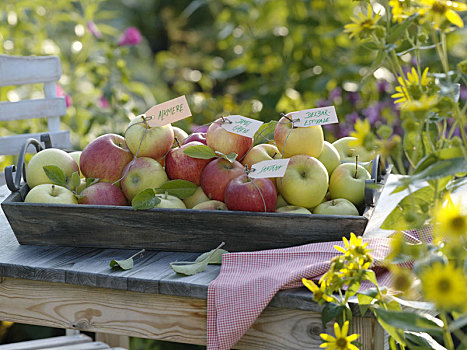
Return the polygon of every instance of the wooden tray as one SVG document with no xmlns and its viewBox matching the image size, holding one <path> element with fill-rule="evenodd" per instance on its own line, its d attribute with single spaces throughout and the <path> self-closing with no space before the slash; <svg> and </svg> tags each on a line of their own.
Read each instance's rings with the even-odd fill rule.
<svg viewBox="0 0 467 350">
<path fill-rule="evenodd" d="M 1 206 L 20 244 L 59 246 L 137 249 L 198 252 L 209 251 L 224 241 L 227 251 L 248 251 L 281 248 L 325 241 L 339 241 L 344 236 L 349 237 L 350 233 L 362 234 L 373 211 L 373 206 L 382 189 L 376 190 L 373 185 L 366 188 L 366 207 L 362 209 L 362 216 L 305 215 L 284 213 L 269 213 L 155 208 L 150 210 L 136 211 L 131 207 L 84 205 L 70 205 L 31 203 L 24 203 L 23 199 L 29 190 L 28 185 L 22 184 L 4 200 Z M 378 159 L 374 162 L 372 180 L 367 180 L 368 184 L 377 182 L 383 184 L 389 171 L 382 175 Z M 13 167 L 4 173 L 15 172 Z"/>
</svg>

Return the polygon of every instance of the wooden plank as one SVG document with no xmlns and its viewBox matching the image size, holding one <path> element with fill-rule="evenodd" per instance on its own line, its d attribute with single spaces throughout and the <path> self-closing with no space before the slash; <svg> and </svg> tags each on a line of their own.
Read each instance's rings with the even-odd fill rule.
<svg viewBox="0 0 467 350">
<path fill-rule="evenodd" d="M 0 350 L 34 350 L 60 346 L 67 346 L 75 344 L 83 344 L 92 342 L 92 339 L 88 336 L 84 334 L 78 334 L 80 335 L 68 336 L 64 336 L 41 339 L 2 345 L 0 345 Z"/>
<path fill-rule="evenodd" d="M 129 349 L 129 336 L 113 334 L 100 333 L 96 333 L 96 341 L 105 342 L 103 343 L 107 344 L 112 347 L 119 347 Z"/>
<path fill-rule="evenodd" d="M 29 134 L 25 134 L 0 137 L 0 155 L 16 155 L 20 152 L 21 148 L 28 138 L 34 138 L 40 140 L 41 133 L 33 133 Z M 70 138 L 69 131 L 59 131 L 57 132 L 49 132 L 51 138 L 52 144 L 54 148 L 69 149 L 71 148 Z M 36 151 L 32 146 L 27 150 L 33 153 Z"/>
<path fill-rule="evenodd" d="M 16 322 L 42 325 L 63 328 L 76 328 L 85 331 L 109 333 L 204 345 L 206 341 L 206 301 L 200 299 L 87 287 L 56 283 L 49 283 L 10 278 L 5 277 L 0 285 L 0 319 Z M 320 314 L 315 312 L 268 307 L 235 347 L 239 349 L 293 349 L 318 348 L 320 343 L 319 334 L 323 331 Z M 353 324 L 366 335 L 361 339 L 364 345 L 361 350 L 371 349 L 375 334 L 366 320 L 355 317 Z M 372 339 L 370 344 L 365 343 L 368 339 Z"/>
<path fill-rule="evenodd" d="M 61 66 L 59 58 L 56 56 L 18 56 L 0 55 L 0 86 L 18 85 L 58 81 L 61 75 Z"/>
<path fill-rule="evenodd" d="M 66 114 L 66 104 L 63 97 L 56 97 L 54 98 L 28 100 L 24 100 L 16 102 L 0 102 L 0 121 L 22 120 L 27 119 L 47 117 L 59 117 Z M 52 131 L 60 131 L 58 130 L 49 130 Z"/>
</svg>

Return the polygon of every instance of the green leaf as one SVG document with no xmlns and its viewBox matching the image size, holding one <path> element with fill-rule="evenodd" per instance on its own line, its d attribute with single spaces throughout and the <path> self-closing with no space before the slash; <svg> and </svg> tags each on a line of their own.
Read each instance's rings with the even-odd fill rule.
<svg viewBox="0 0 467 350">
<path fill-rule="evenodd" d="M 144 210 L 153 208 L 159 204 L 160 203 L 160 199 L 156 196 L 153 189 L 149 188 L 140 192 L 133 198 L 132 203 L 132 207 L 136 210 Z"/>
<path fill-rule="evenodd" d="M 354 295 L 355 295 L 360 287 L 360 282 L 358 281 L 352 281 L 349 285 L 347 291 L 346 289 L 346 294 L 349 298 L 350 297 Z"/>
<path fill-rule="evenodd" d="M 43 169 L 48 178 L 55 184 L 57 185 L 66 187 L 66 178 L 64 173 L 59 167 L 52 165 L 47 165 L 49 166 L 44 166 Z"/>
<path fill-rule="evenodd" d="M 375 58 L 372 65 L 369 70 L 363 77 L 361 80 L 361 83 L 364 83 L 366 79 L 367 79 L 372 76 L 375 71 L 380 67 L 384 59 L 384 54 L 383 50 L 379 50 L 376 57 Z"/>
<path fill-rule="evenodd" d="M 375 273 L 373 270 L 366 270 L 364 276 L 364 278 L 372 283 L 376 286 L 378 286 L 378 284 Z"/>
<path fill-rule="evenodd" d="M 205 145 L 194 145 L 196 146 L 191 146 L 187 147 L 184 151 L 185 154 L 193 158 L 202 159 L 208 159 L 215 158 L 216 154 L 209 146 Z"/>
<path fill-rule="evenodd" d="M 266 123 L 263 123 L 259 129 L 257 131 L 254 136 L 254 145 L 265 143 L 269 143 L 272 140 L 274 140 L 274 134 L 275 128 L 278 122 L 274 120 L 273 120 Z"/>
<path fill-rule="evenodd" d="M 73 172 L 71 178 L 71 186 L 73 191 L 76 191 L 78 187 L 81 183 L 81 181 L 80 176 L 78 172 Z"/>
<path fill-rule="evenodd" d="M 222 262 L 222 255 L 229 252 L 223 249 L 214 249 L 199 256 L 195 261 L 196 262 L 204 261 L 208 256 L 208 264 L 215 264 L 220 265 Z"/>
<path fill-rule="evenodd" d="M 233 152 L 227 155 L 221 152 L 217 151 L 215 151 L 215 154 L 220 157 L 225 159 L 231 163 L 233 164 L 237 157 L 237 154 Z"/>
<path fill-rule="evenodd" d="M 467 313 L 465 313 L 457 318 L 452 322 L 450 324 L 448 328 L 450 332 L 452 332 L 456 330 L 464 327 L 467 326 Z"/>
<path fill-rule="evenodd" d="M 167 192 L 167 194 L 175 196 L 181 199 L 187 198 L 194 194 L 197 188 L 197 185 L 191 182 L 186 180 L 177 179 L 175 180 L 168 181 L 155 190 L 158 193 L 163 193 Z"/>
<path fill-rule="evenodd" d="M 219 253 L 217 253 L 224 244 L 224 241 L 215 249 L 201 255 L 193 262 L 186 262 L 182 261 L 176 262 L 171 262 L 170 267 L 177 273 L 189 276 L 198 273 L 202 272 L 206 269 L 207 265 L 211 263 L 210 261 L 215 261 L 211 264 L 216 264 L 219 258 L 219 256 L 215 256 Z M 220 256 L 221 257 L 223 253 Z"/>
<path fill-rule="evenodd" d="M 380 228 L 385 229 L 401 229 L 401 226 L 404 225 L 402 228 L 407 229 L 414 229 L 420 226 L 428 216 L 427 213 L 434 195 L 434 189 L 430 186 L 426 186 L 404 197 L 384 221 Z M 407 220 L 412 217 L 414 221 Z"/>
<path fill-rule="evenodd" d="M 322 319 L 323 327 L 326 327 L 326 324 L 331 321 L 337 317 L 342 313 L 345 312 L 345 306 L 333 303 L 326 303 L 322 311 L 322 316 L 321 314 Z"/>
<path fill-rule="evenodd" d="M 407 346 L 412 350 L 423 350 L 427 349 L 436 350 L 446 350 L 446 348 L 442 346 L 434 339 L 428 334 L 424 332 L 405 332 L 405 337 L 407 341 Z"/>
<path fill-rule="evenodd" d="M 418 314 L 413 312 L 403 311 L 391 311 L 385 310 L 378 308 L 376 308 L 373 310 L 377 317 L 382 320 L 387 324 L 398 329 L 402 329 L 407 331 L 420 332 L 427 332 L 437 334 L 442 334 L 443 322 L 440 320 L 427 314 Z"/>
<path fill-rule="evenodd" d="M 404 21 L 391 27 L 391 28 L 387 37 L 386 42 L 389 43 L 393 43 L 401 39 L 402 38 L 405 31 L 412 22 L 416 16 L 412 16 L 410 17 Z"/>
<path fill-rule="evenodd" d="M 85 183 L 86 181 L 86 187 L 88 187 L 100 181 L 99 180 L 98 178 L 86 178 Z"/>
<path fill-rule="evenodd" d="M 412 182 L 432 180 L 437 180 L 448 176 L 467 171 L 467 161 L 462 157 L 452 158 L 443 160 L 439 160 L 435 163 L 429 166 L 415 175 L 411 177 Z"/>
<path fill-rule="evenodd" d="M 130 258 L 123 260 L 116 260 L 112 259 L 110 263 L 110 267 L 115 268 L 120 268 L 124 270 L 128 270 L 133 268 L 134 264 L 133 258 L 131 256 Z"/>
</svg>

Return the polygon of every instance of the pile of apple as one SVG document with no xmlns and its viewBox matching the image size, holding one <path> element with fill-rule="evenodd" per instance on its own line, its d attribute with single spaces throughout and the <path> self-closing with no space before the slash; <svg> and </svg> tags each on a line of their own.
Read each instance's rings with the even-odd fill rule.
<svg viewBox="0 0 467 350">
<path fill-rule="evenodd" d="M 364 199 L 365 180 L 370 178 L 369 169 L 374 154 L 361 147 L 353 145 L 354 137 L 343 137 L 332 144 L 324 140 L 322 126 L 315 126 L 294 128 L 287 116 L 282 117 L 275 126 L 273 141 L 255 146 L 253 138 L 232 133 L 222 128 L 223 119 L 218 119 L 210 125 L 206 133 L 194 133 L 189 135 L 179 128 L 169 125 L 150 127 L 140 115 L 131 121 L 123 137 L 116 134 L 102 135 L 88 144 L 82 152 L 67 153 L 58 149 L 45 149 L 34 155 L 27 166 L 26 179 L 31 189 L 24 202 L 107 205 L 125 206 L 130 204 L 137 195 L 148 189 L 158 189 L 169 181 L 179 179 L 189 181 L 196 186 L 191 195 L 180 198 L 166 193 L 154 193 L 160 200 L 156 206 L 162 208 L 181 208 L 211 210 L 227 210 L 269 212 L 288 212 L 300 214 L 357 215 Z M 248 176 L 252 165 L 260 162 L 280 158 L 290 158 L 284 177 L 279 178 L 252 178 Z M 229 155 L 235 153 L 233 160 L 226 157 L 196 157 L 187 152 L 193 146 L 209 147 L 218 155 Z M 47 166 L 57 167 L 62 171 L 52 176 L 45 172 Z"/>
</svg>

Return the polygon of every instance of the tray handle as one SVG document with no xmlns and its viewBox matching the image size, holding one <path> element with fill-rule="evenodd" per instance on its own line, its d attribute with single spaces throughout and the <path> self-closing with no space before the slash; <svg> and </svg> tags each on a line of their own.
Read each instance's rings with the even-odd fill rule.
<svg viewBox="0 0 467 350">
<path fill-rule="evenodd" d="M 12 165 L 5 167 L 5 178 L 8 189 L 12 192 L 16 192 L 20 190 L 21 184 L 21 179 L 26 180 L 26 171 L 25 156 L 30 145 L 34 146 L 37 153 L 44 149 L 41 143 L 44 143 L 45 148 L 52 148 L 52 145 L 49 133 L 41 134 L 40 141 L 33 138 L 28 138 L 21 148 L 18 159 L 17 166 Z"/>
<path fill-rule="evenodd" d="M 383 177 L 382 174 L 383 173 L 380 155 L 376 155 L 374 159 L 373 158 L 371 173 L 371 178 L 365 181 L 365 192 L 364 196 L 365 206 L 374 206 L 376 198 L 377 190 L 376 186 L 381 183 Z"/>
</svg>

